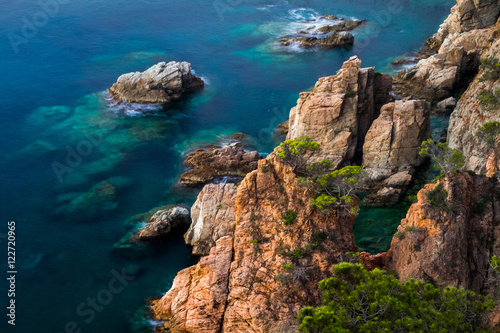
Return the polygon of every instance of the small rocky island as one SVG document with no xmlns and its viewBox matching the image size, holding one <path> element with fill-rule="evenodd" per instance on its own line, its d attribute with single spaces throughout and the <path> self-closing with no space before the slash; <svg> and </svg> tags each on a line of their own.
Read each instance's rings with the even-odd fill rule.
<svg viewBox="0 0 500 333">
<path fill-rule="evenodd" d="M 350 31 L 354 30 L 362 24 L 366 22 L 365 20 L 349 20 L 332 15 L 325 15 L 320 17 L 320 20 L 332 21 L 330 24 L 318 26 L 316 20 L 306 21 L 311 23 L 312 25 L 303 30 L 297 31 L 297 36 L 288 36 L 280 40 L 281 45 L 285 46 L 289 46 L 296 43 L 305 48 L 317 47 L 330 48 L 350 46 L 354 44 L 354 37 Z"/>
<path fill-rule="evenodd" d="M 192 73 L 191 64 L 187 62 L 177 62 L 173 61 L 168 63 L 164 62 L 159 63 L 142 72 L 134 72 L 121 75 L 109 90 L 114 99 L 127 103 L 152 104 L 170 104 L 179 100 L 183 94 L 195 92 L 201 90 L 204 86 L 204 81 Z"/>
</svg>

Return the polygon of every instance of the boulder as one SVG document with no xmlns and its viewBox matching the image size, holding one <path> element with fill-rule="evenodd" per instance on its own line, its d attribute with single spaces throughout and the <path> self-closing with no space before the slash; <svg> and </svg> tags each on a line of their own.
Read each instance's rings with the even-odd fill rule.
<svg viewBox="0 0 500 333">
<path fill-rule="evenodd" d="M 437 111 L 441 114 L 448 115 L 452 113 L 455 108 L 457 103 L 455 98 L 454 97 L 450 97 L 446 99 L 441 101 L 437 104 Z"/>
<path fill-rule="evenodd" d="M 225 236 L 233 236 L 235 225 L 235 217 L 236 185 L 232 183 L 208 184 L 203 187 L 191 209 L 191 214 L 192 222 L 189 230 L 185 233 L 184 237 L 186 244 L 193 246 L 192 255 L 207 255 L 211 249 L 219 239 Z"/>
<path fill-rule="evenodd" d="M 223 147 L 215 146 L 210 147 L 207 149 L 202 149 L 196 150 L 188 155 L 184 163 L 193 168 L 182 174 L 180 182 L 184 186 L 197 186 L 205 184 L 212 181 L 217 178 L 224 177 L 234 177 L 241 178 L 245 177 L 247 173 L 251 172 L 257 168 L 257 162 L 263 157 L 257 151 L 247 152 L 244 147 L 240 142 L 234 142 Z"/>
<path fill-rule="evenodd" d="M 302 47 L 309 48 L 317 46 L 323 48 L 335 48 L 339 47 L 352 46 L 354 43 L 354 36 L 349 32 L 341 31 L 343 32 L 335 32 L 329 35 L 320 38 L 312 36 L 307 37 L 301 36 L 290 39 L 283 39 L 280 41 L 282 46 L 288 46 L 292 44 L 297 43 Z"/>
<path fill-rule="evenodd" d="M 190 64 L 186 62 L 161 62 L 142 72 L 137 72 L 121 75 L 109 90 L 114 99 L 128 103 L 134 103 L 147 104 L 151 103 L 166 104 L 172 103 L 178 101 L 184 93 L 190 93 L 201 89 L 204 85 L 203 80 L 192 73 Z"/>
<path fill-rule="evenodd" d="M 383 106 L 380 116 L 373 123 L 365 138 L 365 142 L 363 148 L 363 168 L 387 169 L 396 171 L 402 168 L 418 167 L 424 160 L 418 153 L 418 149 L 423 141 L 429 138 L 431 133 L 430 122 L 430 104 L 426 102 L 418 100 L 409 100 L 407 101 L 400 100 Z"/>
<path fill-rule="evenodd" d="M 169 208 L 169 209 L 160 210 L 153 215 L 147 225 L 143 228 L 135 232 L 131 239 L 137 238 L 140 241 L 147 241 L 160 239 L 170 235 L 172 230 L 179 230 L 188 226 L 191 220 L 189 211 L 186 207 L 180 206 Z"/>
</svg>

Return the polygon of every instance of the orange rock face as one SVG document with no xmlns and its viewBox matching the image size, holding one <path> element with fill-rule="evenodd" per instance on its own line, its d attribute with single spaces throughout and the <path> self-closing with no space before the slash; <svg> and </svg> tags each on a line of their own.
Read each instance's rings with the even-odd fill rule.
<svg viewBox="0 0 500 333">
<path fill-rule="evenodd" d="M 406 217 L 398 228 L 398 232 L 393 239 L 387 255 L 387 269 L 396 271 L 403 282 L 411 278 L 431 282 L 436 282 L 451 286 L 467 288 L 477 292 L 485 292 L 489 288 L 487 281 L 491 271 L 489 261 L 492 255 L 498 252 L 500 245 L 500 215 L 500 185 L 493 183 L 492 179 L 460 172 L 455 175 L 446 177 L 433 184 L 428 184 L 418 194 L 418 202 L 412 205 Z"/>
<path fill-rule="evenodd" d="M 312 194 L 309 189 L 298 186 L 296 176 L 288 165 L 282 163 L 272 154 L 259 162 L 259 169 L 247 175 L 238 188 L 236 200 L 236 226 L 233 239 L 224 236 L 211 251 L 209 256 L 203 258 L 198 265 L 181 271 L 175 279 L 172 288 L 161 300 L 156 302 L 152 308 L 155 319 L 165 321 L 160 330 L 172 332 L 293 332 L 297 326 L 296 317 L 302 307 L 320 302 L 319 281 L 331 275 L 331 266 L 339 261 L 339 257 L 346 252 L 356 250 L 352 230 L 355 217 L 335 213 L 325 214 L 309 205 Z M 284 215 L 287 210 L 297 213 L 290 225 L 285 225 Z"/>
<path fill-rule="evenodd" d="M 361 60 L 356 57 L 352 57 L 344 63 L 337 75 L 320 78 L 311 92 L 305 92 L 301 93 L 296 106 L 290 110 L 289 129 L 286 139 L 295 139 L 302 135 L 308 135 L 322 146 L 322 152 L 315 158 L 321 160 L 326 158 L 330 160 L 337 166 L 352 159 L 358 150 L 361 150 L 365 135 L 378 113 L 378 107 L 390 99 L 389 94 L 392 84 L 391 78 L 387 75 L 375 75 L 374 68 L 361 68 Z"/>
</svg>

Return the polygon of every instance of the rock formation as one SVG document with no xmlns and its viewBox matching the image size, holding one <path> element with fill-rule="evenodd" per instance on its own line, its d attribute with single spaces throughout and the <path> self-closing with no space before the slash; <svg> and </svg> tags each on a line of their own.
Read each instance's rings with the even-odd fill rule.
<svg viewBox="0 0 500 333">
<path fill-rule="evenodd" d="M 330 48 L 350 46 L 354 44 L 354 37 L 350 32 L 367 21 L 355 20 L 348 20 L 331 15 L 325 15 L 319 18 L 333 22 L 320 26 L 318 29 L 316 25 L 313 25 L 303 30 L 297 32 L 298 36 L 290 38 L 284 38 L 280 40 L 282 46 L 288 46 L 297 43 L 302 47 L 309 48 L 317 46 L 324 48 Z M 315 19 L 310 23 L 317 23 Z"/>
<path fill-rule="evenodd" d="M 132 241 L 136 239 L 140 241 L 148 241 L 163 238 L 169 235 L 172 230 L 188 227 L 191 220 L 189 211 L 186 207 L 180 206 L 174 207 L 157 211 L 151 218 L 148 224 L 143 228 L 135 232 L 131 238 Z"/>
<path fill-rule="evenodd" d="M 243 178 L 248 173 L 256 169 L 258 161 L 263 157 L 256 151 L 247 152 L 242 144 L 237 141 L 226 146 L 221 147 L 213 146 L 206 149 L 200 149 L 189 154 L 185 162 L 188 166 L 195 167 L 187 171 L 181 176 L 181 184 L 185 186 L 196 186 L 205 184 L 213 180 L 218 177 L 236 177 Z"/>
<path fill-rule="evenodd" d="M 142 72 L 138 72 L 121 75 L 109 90 L 110 94 L 116 99 L 128 103 L 135 103 L 146 104 L 150 103 L 167 104 L 178 101 L 184 93 L 190 93 L 201 89 L 204 85 L 203 80 L 192 73 L 190 64 L 186 62 L 161 62 Z"/>
<path fill-rule="evenodd" d="M 418 55 L 423 57 L 416 66 L 401 71 L 394 80 L 397 84 L 396 91 L 405 96 L 413 96 L 433 102 L 438 102 L 453 95 L 457 89 L 469 80 L 469 76 L 477 71 L 479 57 L 487 50 L 496 37 L 495 23 L 499 17 L 500 9 L 500 2 L 496 0 L 458 0 L 456 5 L 452 8 L 450 15 L 440 27 L 439 31 L 426 42 L 429 48 L 428 52 L 422 52 Z"/>
<path fill-rule="evenodd" d="M 361 68 L 361 61 L 356 57 L 351 57 L 343 66 L 337 75 L 320 78 L 311 92 L 301 92 L 296 106 L 290 110 L 288 139 L 295 139 L 302 135 L 308 135 L 321 145 L 322 150 L 317 159 L 329 159 L 337 167 L 353 159 L 363 145 L 365 136 L 374 119 L 378 116 L 378 112 L 375 108 L 375 104 L 380 104 L 381 98 L 385 103 L 389 99 L 388 95 L 391 88 L 391 81 L 388 76 L 375 74 L 373 68 Z"/>
<path fill-rule="evenodd" d="M 395 79 L 397 85 L 396 92 L 406 96 L 414 96 L 432 102 L 440 101 L 451 96 L 459 81 L 467 68 L 467 61 L 465 49 L 461 47 L 455 47 L 447 53 L 438 53 L 428 58 L 420 60 L 416 66 L 399 72 Z"/>
<path fill-rule="evenodd" d="M 192 252 L 195 255 L 205 255 L 209 254 L 210 249 L 214 246 L 217 240 L 225 236 L 233 236 L 235 227 L 235 212 L 236 190 L 236 185 L 232 183 L 221 184 L 211 184 L 205 185 L 191 209 L 192 224 L 184 236 L 186 244 L 194 246 Z"/>
<path fill-rule="evenodd" d="M 428 43 L 432 49 L 438 49 L 444 42 L 447 37 L 451 35 L 457 35 L 474 30 L 487 28 L 495 24 L 500 14 L 500 1 L 496 0 L 457 0 L 457 4 L 451 9 L 451 13 L 445 21 L 440 27 L 438 32 L 429 39 Z"/>
<path fill-rule="evenodd" d="M 487 280 L 491 273 L 489 261 L 493 254 L 497 254 L 500 246 L 500 183 L 494 183 L 492 179 L 464 172 L 460 172 L 455 175 L 450 175 L 433 184 L 428 184 L 418 194 L 418 202 L 412 205 L 391 243 L 391 247 L 387 255 L 387 269 L 396 271 L 402 282 L 412 278 L 429 282 L 436 282 L 451 286 L 467 288 L 477 292 L 486 292 L 488 287 Z"/>
<path fill-rule="evenodd" d="M 281 45 L 288 46 L 297 43 L 302 47 L 309 48 L 316 46 L 323 48 L 331 48 L 351 46 L 354 44 L 354 36 L 350 32 L 344 31 L 339 32 L 335 32 L 320 38 L 312 36 L 301 36 L 290 39 L 281 39 Z"/>
<path fill-rule="evenodd" d="M 363 147 L 363 167 L 366 169 L 372 168 L 381 169 L 387 169 L 392 172 L 403 168 L 407 169 L 421 165 L 424 160 L 418 153 L 418 149 L 423 141 L 428 139 L 431 133 L 430 120 L 430 104 L 419 100 L 397 100 L 396 102 L 387 104 L 382 108 L 380 116 L 374 121 L 365 138 L 365 143 Z"/>
<path fill-rule="evenodd" d="M 216 247 L 212 248 L 209 255 L 202 258 L 198 264 L 180 271 L 177 275 L 170 290 L 161 299 L 153 301 L 151 309 L 156 319 L 166 322 L 162 325 L 156 328 L 154 332 L 170 332 L 174 333 L 191 332 L 217 333 L 221 331 L 221 324 L 225 312 L 229 289 L 228 284 L 231 260 L 233 255 L 233 237 L 226 236 L 218 240 Z"/>
<path fill-rule="evenodd" d="M 455 110 L 451 115 L 448 136 L 449 146 L 462 150 L 466 158 L 466 169 L 473 170 L 480 173 L 489 171 L 490 175 L 494 168 L 492 161 L 493 154 L 486 149 L 486 143 L 478 140 L 474 136 L 482 125 L 487 122 L 500 121 L 500 105 L 493 102 L 489 104 L 480 101 L 478 97 L 482 92 L 489 92 L 495 96 L 500 88 L 500 77 L 487 80 L 482 79 L 485 73 L 484 69 L 477 76 L 462 96 Z M 491 47 L 489 51 L 484 54 L 483 59 L 493 58 L 500 59 L 500 40 L 497 40 Z"/>
<path fill-rule="evenodd" d="M 238 188 L 236 199 L 236 226 L 233 239 L 230 235 L 219 239 L 209 256 L 202 258 L 199 264 L 179 272 L 170 291 L 153 305 L 152 310 L 155 320 L 164 321 L 157 331 L 166 332 L 294 332 L 296 328 L 296 316 L 301 307 L 318 303 L 320 295 L 317 283 L 331 274 L 330 267 L 339 261 L 339 256 L 346 252 L 355 250 L 352 228 L 355 216 L 338 216 L 334 211 L 327 215 L 308 205 L 312 195 L 311 190 L 297 185 L 297 178 L 290 166 L 280 162 L 274 153 L 259 162 L 259 168 L 247 175 Z M 284 215 L 287 210 L 295 211 L 296 217 L 291 225 L 284 225 Z"/>
</svg>

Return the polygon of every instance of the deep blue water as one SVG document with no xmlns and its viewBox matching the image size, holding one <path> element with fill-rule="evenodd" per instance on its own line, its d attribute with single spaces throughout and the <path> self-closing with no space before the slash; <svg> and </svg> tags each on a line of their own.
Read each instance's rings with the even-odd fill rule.
<svg viewBox="0 0 500 333">
<path fill-rule="evenodd" d="M 145 298 L 165 293 L 177 272 L 195 262 L 181 238 L 168 244 L 141 249 L 117 247 L 121 239 L 136 226 L 129 221 L 132 216 L 165 204 L 194 202 L 197 192 L 178 189 L 176 182 L 182 170 L 181 154 L 200 143 L 223 139 L 223 135 L 244 132 L 252 136 L 255 146 L 263 153 L 269 152 L 276 143 L 271 140 L 272 128 L 286 119 L 300 92 L 309 89 L 319 77 L 333 74 L 353 53 L 361 57 L 364 66 L 376 66 L 378 71 L 391 71 L 389 64 L 397 55 L 418 50 L 449 13 L 453 0 L 403 0 L 392 8 L 384 0 L 292 1 L 244 1 L 232 6 L 236 1 L 168 0 L 59 0 L 60 5 L 45 8 L 53 15 L 46 15 L 39 1 L 18 0 L 0 2 L 0 79 L 2 90 L 0 97 L 1 159 L 0 163 L 1 201 L 0 237 L 6 233 L 8 221 L 16 220 L 17 274 L 16 294 L 17 316 L 15 328 L 7 325 L 3 309 L 0 314 L 0 332 L 64 332 L 66 323 L 74 321 L 82 332 L 150 332 L 142 314 Z M 144 117 L 110 108 L 103 94 L 122 73 L 146 69 L 158 61 L 190 61 L 196 73 L 208 81 L 204 91 L 190 98 L 176 109 Z M 279 36 L 300 26 L 297 22 L 326 13 L 369 20 L 369 24 L 358 30 L 354 47 L 349 50 L 303 51 L 278 47 Z M 114 273 L 123 269 L 136 277 L 95 314 L 94 318 L 77 313 L 78 306 L 99 295 L 103 300 Z M 68 150 L 87 149 L 81 160 L 75 160 L 59 179 L 54 171 L 54 162 L 67 165 Z M 0 238 L 0 272 L 6 271 L 6 240 Z M 1 283 L 0 308 L 7 306 L 7 283 Z M 86 147 L 89 136 L 98 141 Z M 402 10 L 397 14 L 389 14 L 394 8 Z M 34 19 L 39 26 L 29 30 Z"/>
</svg>

